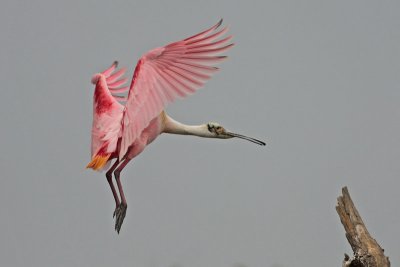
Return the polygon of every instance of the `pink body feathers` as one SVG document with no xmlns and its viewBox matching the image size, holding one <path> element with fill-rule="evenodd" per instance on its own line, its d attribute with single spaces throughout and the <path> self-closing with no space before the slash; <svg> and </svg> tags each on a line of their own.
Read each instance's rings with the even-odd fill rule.
<svg viewBox="0 0 400 267">
<path fill-rule="evenodd" d="M 117 71 L 117 62 L 103 72 L 94 75 L 91 82 L 96 85 L 94 93 L 91 160 L 87 167 L 96 170 L 101 170 L 105 168 L 107 162 L 116 157 L 120 161 L 126 157 L 130 149 L 142 151 L 147 144 L 143 134 L 147 137 L 148 132 L 159 135 L 163 129 L 161 114 L 167 104 L 172 102 L 177 98 L 182 98 L 193 93 L 202 86 L 219 69 L 213 65 L 221 61 L 226 57 L 216 55 L 229 49 L 234 44 L 228 44 L 232 36 L 216 40 L 226 33 L 227 27 L 217 32 L 216 29 L 221 25 L 222 21 L 205 31 L 181 41 L 175 42 L 163 47 L 154 49 L 143 55 L 136 66 L 130 87 L 123 86 L 128 80 L 123 77 L 127 69 L 123 68 Z M 116 95 L 129 90 L 127 98 Z M 136 156 L 138 153 L 131 152 L 128 157 Z M 119 101 L 126 101 L 125 107 Z M 148 136 L 153 140 L 157 136 Z"/>
<path fill-rule="evenodd" d="M 195 92 L 206 83 L 218 69 L 215 65 L 227 57 L 219 55 L 233 46 L 230 42 L 231 36 L 223 37 L 228 28 L 219 29 L 222 20 L 212 27 L 196 35 L 149 51 L 140 58 L 135 68 L 132 80 L 129 87 L 125 85 L 127 80 L 124 76 L 126 69 L 124 68 L 117 70 L 117 61 L 106 70 L 93 76 L 92 81 L 95 86 L 93 101 L 93 116 L 91 152 L 92 158 L 87 167 L 96 170 L 104 170 L 112 160 L 116 159 L 106 173 L 107 180 L 114 196 L 116 207 L 114 214 L 116 218 L 115 229 L 119 232 L 126 213 L 127 203 L 120 179 L 120 173 L 124 167 L 161 133 L 168 133 L 200 136 L 201 137 L 226 139 L 236 137 L 249 140 L 256 143 L 266 145 L 263 142 L 226 131 L 223 127 L 215 123 L 204 124 L 195 126 L 185 125 L 175 121 L 165 114 L 164 108 L 176 99 L 185 97 Z M 118 187 L 119 196 L 112 180 L 113 173 Z"/>
</svg>

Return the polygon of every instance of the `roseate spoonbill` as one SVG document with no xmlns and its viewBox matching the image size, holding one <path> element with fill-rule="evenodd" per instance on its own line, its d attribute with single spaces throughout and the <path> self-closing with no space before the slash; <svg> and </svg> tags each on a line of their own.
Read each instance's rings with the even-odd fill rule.
<svg viewBox="0 0 400 267">
<path fill-rule="evenodd" d="M 262 141 L 229 131 L 217 123 L 212 122 L 195 126 L 185 125 L 174 120 L 165 113 L 164 109 L 168 103 L 172 102 L 177 98 L 182 98 L 193 93 L 202 86 L 219 69 L 215 65 L 227 57 L 218 55 L 226 51 L 234 45 L 230 41 L 233 36 L 222 36 L 228 31 L 226 27 L 219 30 L 222 20 L 214 26 L 202 32 L 190 37 L 150 51 L 143 55 L 137 63 L 130 86 L 124 86 L 127 80 L 124 76 L 126 68 L 117 69 L 118 62 L 114 62 L 110 68 L 93 76 L 91 82 L 95 85 L 93 109 L 92 141 L 91 148 L 92 159 L 86 167 L 96 170 L 104 170 L 110 166 L 112 160 L 117 159 L 106 172 L 106 177 L 114 197 L 116 205 L 113 217 L 116 217 L 115 230 L 119 233 L 126 214 L 127 204 L 120 179 L 120 174 L 124 167 L 160 134 L 165 133 L 196 136 L 210 138 L 228 139 L 234 137 L 244 139 L 260 145 L 266 145 Z M 112 180 L 112 172 L 114 174 L 119 193 L 118 195 Z M 127 97 L 120 94 L 128 92 Z"/>
</svg>

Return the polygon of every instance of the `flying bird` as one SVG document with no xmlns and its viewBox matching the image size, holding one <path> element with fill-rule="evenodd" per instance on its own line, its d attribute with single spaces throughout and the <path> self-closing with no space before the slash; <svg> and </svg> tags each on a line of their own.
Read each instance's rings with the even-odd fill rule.
<svg viewBox="0 0 400 267">
<path fill-rule="evenodd" d="M 120 178 L 120 173 L 131 160 L 139 154 L 162 133 L 185 135 L 191 135 L 208 138 L 229 139 L 234 137 L 244 139 L 260 145 L 266 145 L 262 141 L 229 131 L 217 123 L 212 122 L 199 125 L 186 125 L 176 121 L 166 114 L 164 110 L 167 105 L 178 98 L 183 98 L 197 91 L 219 69 L 215 66 L 227 57 L 219 55 L 228 50 L 234 45 L 230 42 L 233 36 L 224 36 L 228 31 L 227 27 L 220 29 L 222 19 L 216 25 L 202 32 L 180 41 L 174 42 L 165 46 L 153 49 L 142 56 L 136 65 L 131 83 L 127 86 L 127 80 L 124 76 L 126 68 L 117 69 L 118 65 L 116 61 L 106 70 L 93 76 L 91 81 L 95 86 L 93 101 L 93 116 L 91 150 L 92 157 L 87 167 L 98 171 L 107 170 L 106 177 L 114 197 L 116 206 L 113 216 L 115 220 L 115 230 L 119 233 L 126 214 L 127 203 Z M 118 194 L 111 175 L 114 173 Z"/>
</svg>

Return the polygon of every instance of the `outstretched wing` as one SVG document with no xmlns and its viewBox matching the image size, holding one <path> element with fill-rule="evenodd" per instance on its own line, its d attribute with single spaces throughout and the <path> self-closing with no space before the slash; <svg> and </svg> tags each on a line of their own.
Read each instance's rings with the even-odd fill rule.
<svg viewBox="0 0 400 267">
<path fill-rule="evenodd" d="M 121 122 L 124 106 L 117 101 L 126 101 L 126 97 L 116 95 L 128 91 L 129 86 L 121 87 L 126 83 L 127 79 L 122 77 L 126 71 L 125 67 L 119 70 L 116 70 L 118 63 L 114 62 L 111 67 L 101 73 L 95 74 L 92 79 L 92 82 L 95 86 L 93 101 L 93 114 L 92 137 L 91 152 L 92 156 L 92 160 L 88 165 L 88 167 L 98 170 L 102 168 L 107 161 L 111 153 L 116 150 L 118 140 L 121 127 Z"/>
<path fill-rule="evenodd" d="M 141 132 L 149 125 L 150 121 L 159 115 L 168 103 L 172 102 L 177 98 L 182 98 L 193 93 L 205 84 L 218 69 L 215 65 L 226 58 L 226 56 L 217 56 L 234 45 L 229 42 L 233 36 L 222 37 L 228 30 L 226 27 L 220 30 L 217 30 L 222 23 L 222 20 L 214 26 L 200 33 L 185 39 L 150 51 L 141 57 L 135 69 L 123 115 L 121 133 L 122 137 L 119 158 L 122 159 L 131 144 L 139 137 Z"/>
</svg>

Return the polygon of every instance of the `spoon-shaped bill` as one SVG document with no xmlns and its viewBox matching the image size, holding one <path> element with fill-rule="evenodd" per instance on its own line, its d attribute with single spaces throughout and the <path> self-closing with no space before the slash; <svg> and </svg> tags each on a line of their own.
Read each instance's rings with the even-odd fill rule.
<svg viewBox="0 0 400 267">
<path fill-rule="evenodd" d="M 266 144 L 265 142 L 258 140 L 257 139 L 246 136 L 240 134 L 229 132 L 225 133 L 229 136 L 238 138 L 246 140 L 254 143 L 260 145 L 265 146 Z"/>
</svg>

